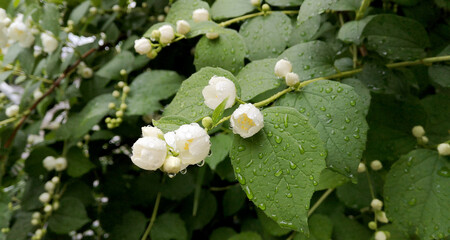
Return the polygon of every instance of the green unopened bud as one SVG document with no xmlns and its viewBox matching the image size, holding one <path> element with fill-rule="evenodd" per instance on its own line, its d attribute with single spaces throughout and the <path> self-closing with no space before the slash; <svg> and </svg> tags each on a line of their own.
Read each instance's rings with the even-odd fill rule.
<svg viewBox="0 0 450 240">
<path fill-rule="evenodd" d="M 216 39 L 219 37 L 219 33 L 215 32 L 208 32 L 207 34 L 206 32 L 206 37 L 211 40 Z"/>
<path fill-rule="evenodd" d="M 123 111 L 120 110 L 116 112 L 116 116 L 118 117 L 122 117 L 123 115 Z"/>
<path fill-rule="evenodd" d="M 108 105 L 108 108 L 111 109 L 115 109 L 115 107 L 116 107 L 114 103 L 110 102 Z"/>
<path fill-rule="evenodd" d="M 126 94 L 130 92 L 130 87 L 128 86 L 124 86 L 123 88 L 123 92 Z"/>
<path fill-rule="evenodd" d="M 253 6 L 257 7 L 260 6 L 261 2 L 261 0 L 250 0 L 250 2 Z"/>
<path fill-rule="evenodd" d="M 211 117 L 204 117 L 202 120 L 202 125 L 207 129 L 209 129 L 213 126 L 212 125 L 213 122 Z"/>
<path fill-rule="evenodd" d="M 127 109 L 127 104 L 123 103 L 120 105 L 120 109 L 123 110 Z"/>
<path fill-rule="evenodd" d="M 370 221 L 368 224 L 369 229 L 374 230 L 377 228 L 377 223 L 374 221 Z"/>
<path fill-rule="evenodd" d="M 126 84 L 122 81 L 121 80 L 118 84 L 119 89 L 120 88 L 123 88 L 125 85 Z"/>
<path fill-rule="evenodd" d="M 120 71 L 120 75 L 123 76 L 124 76 L 128 73 L 127 72 L 125 69 L 121 69 Z"/>
<path fill-rule="evenodd" d="M 114 92 L 113 90 L 112 96 L 116 98 L 120 97 L 120 92 L 116 90 Z"/>
<path fill-rule="evenodd" d="M 151 32 L 151 36 L 149 36 L 153 39 L 159 39 L 160 35 L 161 37 L 161 32 L 158 30 L 154 30 Z"/>
<path fill-rule="evenodd" d="M 156 50 L 151 50 L 148 54 L 147 52 L 147 57 L 151 59 L 153 59 L 157 57 L 158 53 Z"/>
<path fill-rule="evenodd" d="M 267 4 L 263 4 L 262 7 L 263 12 L 267 12 L 271 10 L 270 6 Z"/>
</svg>

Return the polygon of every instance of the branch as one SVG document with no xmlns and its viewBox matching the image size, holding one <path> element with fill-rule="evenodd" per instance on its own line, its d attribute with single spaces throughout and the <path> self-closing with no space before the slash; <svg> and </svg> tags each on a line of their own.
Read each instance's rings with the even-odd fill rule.
<svg viewBox="0 0 450 240">
<path fill-rule="evenodd" d="M 39 98 L 34 102 L 32 106 L 28 109 L 22 117 L 19 122 L 15 127 L 12 133 L 8 139 L 4 146 L 6 149 L 10 147 L 16 135 L 19 130 L 31 113 L 38 105 L 41 101 L 53 92 L 59 85 L 62 80 L 68 76 L 71 72 L 77 68 L 77 67 L 81 62 L 83 60 L 96 51 L 102 49 L 103 47 L 97 48 L 99 49 L 93 48 L 91 49 L 82 55 L 80 59 L 79 59 L 72 65 L 66 68 L 63 73 L 59 76 L 49 89 Z"/>
</svg>

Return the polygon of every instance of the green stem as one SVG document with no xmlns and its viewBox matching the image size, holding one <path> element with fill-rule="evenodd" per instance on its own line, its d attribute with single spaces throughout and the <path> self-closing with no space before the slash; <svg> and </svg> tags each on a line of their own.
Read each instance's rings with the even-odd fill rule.
<svg viewBox="0 0 450 240">
<path fill-rule="evenodd" d="M 15 117 L 11 117 L 13 118 L 9 118 L 2 121 L 0 121 L 0 126 L 6 125 L 7 124 L 11 122 L 13 122 L 19 118 Z"/>
<path fill-rule="evenodd" d="M 254 104 L 252 104 L 256 107 L 262 107 L 267 105 L 271 103 L 277 99 L 285 94 L 294 90 L 293 88 L 287 88 L 279 92 L 272 96 L 262 101 L 258 102 Z"/>
<path fill-rule="evenodd" d="M 151 218 L 149 224 L 146 229 L 141 239 L 142 240 L 146 240 L 148 237 L 156 219 L 157 213 L 158 211 L 161 198 L 161 192 L 158 192 L 155 203 Z M 165 175 L 163 175 L 161 182 L 162 185 L 165 181 Z"/>
<path fill-rule="evenodd" d="M 199 167 L 199 171 L 197 175 L 197 181 L 195 189 L 194 198 L 193 209 L 192 216 L 194 216 L 195 217 L 197 213 L 199 204 L 201 191 L 202 189 L 202 185 L 205 173 L 206 168 L 205 167 L 201 167 L 200 169 Z"/>
<path fill-rule="evenodd" d="M 238 22 L 251 18 L 267 14 L 270 14 L 274 12 L 281 12 L 287 14 L 296 14 L 299 12 L 296 10 L 286 10 L 284 11 L 275 11 L 259 12 L 246 15 L 235 18 L 219 23 L 220 26 L 225 27 L 237 22 Z"/>
<path fill-rule="evenodd" d="M 327 190 L 319 199 L 311 208 L 308 213 L 308 217 L 312 215 L 314 212 L 325 200 L 334 190 L 336 188 L 331 188 Z"/>
<path fill-rule="evenodd" d="M 371 0 L 363 0 L 363 2 L 362 2 L 360 7 L 356 14 L 356 16 L 355 20 L 359 20 L 362 19 L 365 13 L 366 9 L 370 6 Z"/>
</svg>

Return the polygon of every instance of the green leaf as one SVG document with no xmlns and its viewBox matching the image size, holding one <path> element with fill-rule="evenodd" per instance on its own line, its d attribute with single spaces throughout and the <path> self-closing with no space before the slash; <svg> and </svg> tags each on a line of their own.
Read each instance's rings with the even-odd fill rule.
<svg viewBox="0 0 450 240">
<path fill-rule="evenodd" d="M 10 230 L 7 235 L 6 239 L 9 240 L 24 240 L 29 239 L 28 237 L 28 233 L 32 231 L 34 227 L 31 223 L 32 213 L 26 212 L 20 212 L 16 215 L 16 219 Z"/>
<path fill-rule="evenodd" d="M 162 105 L 158 102 L 161 100 L 166 99 L 176 93 L 184 78 L 173 71 L 159 70 L 153 70 L 141 74 L 130 84 L 130 94 L 127 100 L 128 104 L 127 115 L 139 115 L 150 114 L 162 108 Z"/>
<path fill-rule="evenodd" d="M 215 170 L 218 164 L 222 162 L 228 155 L 228 153 L 231 148 L 232 143 L 233 139 L 233 135 L 229 134 L 218 134 L 210 138 L 211 144 L 211 153 L 205 160 L 205 162 L 209 165 L 212 170 Z"/>
<path fill-rule="evenodd" d="M 283 6 L 281 7 L 290 6 L 300 6 L 302 4 L 303 0 L 266 0 L 267 3 L 273 6 Z"/>
<path fill-rule="evenodd" d="M 227 78 L 234 82 L 237 88 L 237 94 L 239 97 L 239 88 L 237 84 L 237 81 L 231 73 L 223 69 L 206 67 L 197 72 L 183 82 L 175 97 L 172 101 L 166 108 L 162 116 L 180 116 L 184 117 L 191 122 L 196 122 L 202 119 L 203 117 L 208 116 L 212 113 L 212 110 L 204 104 L 204 98 L 202 94 L 203 88 L 208 85 L 209 80 L 214 76 L 222 76 Z"/>
<path fill-rule="evenodd" d="M 47 157 L 48 156 L 58 156 L 58 155 L 53 149 L 46 147 L 40 147 L 32 150 L 32 151 L 28 157 L 25 162 L 25 170 L 29 176 L 34 177 L 38 177 L 41 175 L 45 176 L 48 172 L 43 166 L 43 159 Z"/>
<path fill-rule="evenodd" d="M 373 234 L 370 229 L 362 225 L 358 222 L 354 220 L 349 218 L 341 213 L 336 213 L 332 215 L 332 219 L 334 226 L 332 240 L 354 240 L 369 239 Z"/>
<path fill-rule="evenodd" d="M 124 69 L 128 72 L 132 70 L 132 66 L 135 58 L 133 54 L 131 52 L 127 51 L 123 51 L 117 55 L 110 61 L 99 69 L 95 74 L 98 76 L 108 79 L 107 83 L 110 79 L 117 80 L 122 80 L 122 75 L 121 77 L 120 72 L 123 68 Z"/>
<path fill-rule="evenodd" d="M 186 38 L 192 38 L 205 34 L 209 32 L 220 32 L 222 28 L 222 27 L 215 23 L 210 21 L 203 21 L 205 22 L 193 23 L 195 22 L 190 22 L 191 26 L 191 30 L 186 34 Z"/>
<path fill-rule="evenodd" d="M 363 30 L 362 36 L 367 37 L 368 41 L 367 46 L 369 50 L 373 50 L 382 56 L 394 60 L 410 60 L 422 58 L 426 56 L 424 49 L 429 43 L 427 32 L 421 24 L 409 18 L 388 14 L 381 14 L 372 18 Z"/>
<path fill-rule="evenodd" d="M 321 22 L 321 16 L 317 15 L 306 20 L 300 24 L 295 20 L 292 20 L 292 22 L 293 28 L 288 42 L 288 46 L 293 46 L 297 44 L 313 40 L 314 37 L 319 30 Z"/>
<path fill-rule="evenodd" d="M 202 191 L 200 195 L 199 200 L 198 206 L 202 206 L 199 207 L 195 216 L 192 215 L 193 211 L 193 201 L 189 201 L 187 204 L 188 208 L 185 208 L 183 219 L 185 219 L 188 230 L 189 229 L 197 230 L 202 229 L 208 224 L 210 224 L 212 220 L 216 214 L 217 208 L 217 201 L 215 196 L 209 191 Z"/>
<path fill-rule="evenodd" d="M 392 1 L 400 5 L 408 6 L 412 6 L 416 5 L 419 1 L 420 0 L 394 0 Z"/>
<path fill-rule="evenodd" d="M 94 194 L 93 190 L 91 186 L 89 186 L 80 180 L 77 180 L 73 179 L 75 180 L 67 184 L 67 187 L 64 192 L 63 198 L 76 198 L 86 206 L 88 206 L 96 203 L 96 201 L 94 198 Z"/>
<path fill-rule="evenodd" d="M 249 52 L 247 57 L 251 60 L 257 60 L 272 57 L 277 57 L 286 48 L 292 28 L 290 20 L 284 13 L 279 12 L 275 12 L 266 16 L 259 16 L 246 21 L 241 27 L 239 32 L 243 37 L 244 41 L 247 46 Z"/>
<path fill-rule="evenodd" d="M 257 233 L 256 232 L 246 231 L 247 232 L 242 232 L 231 237 L 227 240 L 262 240 L 261 236 Z"/>
<path fill-rule="evenodd" d="M 357 45 L 360 45 L 363 41 L 364 40 L 361 35 L 362 35 L 363 31 L 368 23 L 371 19 L 377 15 L 373 15 L 375 16 L 370 16 L 366 17 L 361 20 L 357 20 L 346 22 L 339 30 L 337 38 L 347 43 L 353 43 Z"/>
<path fill-rule="evenodd" d="M 42 203 L 38 200 L 39 196 L 43 191 L 44 193 L 44 185 L 40 179 L 38 178 L 32 177 L 27 180 L 24 192 L 21 198 L 21 209 L 26 211 L 30 211 L 42 207 Z"/>
<path fill-rule="evenodd" d="M 205 2 L 200 0 L 177 0 L 171 7 L 166 19 L 167 22 L 174 24 L 179 20 L 192 20 L 192 14 L 194 10 L 198 9 L 203 8 L 209 11 L 209 7 L 208 3 Z"/>
<path fill-rule="evenodd" d="M 273 220 L 267 216 L 264 212 L 259 209 L 257 209 L 257 215 L 260 222 L 265 231 L 267 231 L 270 235 L 275 236 L 281 236 L 285 235 L 291 231 L 292 230 L 282 228 Z"/>
<path fill-rule="evenodd" d="M 450 66 L 443 64 L 432 64 L 434 65 L 430 66 L 428 72 L 430 77 L 433 82 L 443 87 L 450 88 L 450 82 L 448 76 L 450 76 Z M 448 45 L 444 50 L 437 55 L 437 56 L 441 56 L 450 55 L 450 45 Z"/>
<path fill-rule="evenodd" d="M 311 233 L 309 237 L 307 237 L 303 234 L 297 234 L 294 240 L 304 240 L 308 239 L 313 240 L 327 240 L 332 239 L 333 223 L 329 217 L 325 215 L 319 214 L 314 214 L 308 220 L 310 232 Z"/>
<path fill-rule="evenodd" d="M 278 59 L 285 59 L 289 60 L 292 64 L 293 68 L 293 72 L 299 75 L 300 81 L 310 79 L 316 77 L 320 77 L 335 74 L 334 63 L 334 54 L 330 47 L 324 42 L 320 41 L 311 41 L 313 42 L 301 43 L 287 49 L 280 55 Z"/>
<path fill-rule="evenodd" d="M 387 176 L 384 188 L 386 213 L 389 219 L 403 227 L 416 233 L 422 239 L 443 239 L 450 234 L 447 229 L 450 224 L 450 220 L 448 217 L 450 214 L 450 193 L 444 188 L 448 187 L 450 173 L 449 172 L 450 164 L 447 158 L 441 156 L 435 151 L 424 149 L 417 149 L 401 157 L 391 168 Z"/>
<path fill-rule="evenodd" d="M 362 104 L 364 107 L 364 114 L 367 115 L 370 107 L 370 103 L 371 99 L 370 91 L 366 86 L 366 85 L 359 80 L 355 78 L 348 78 L 341 81 L 343 83 L 352 86 L 357 94 L 359 95 L 362 102 Z"/>
<path fill-rule="evenodd" d="M 211 14 L 213 19 L 218 20 L 219 20 L 236 17 L 243 15 L 250 12 L 254 10 L 255 8 L 251 3 L 250 1 L 234 0 L 218 0 L 216 1 L 215 1 L 211 8 Z"/>
<path fill-rule="evenodd" d="M 42 16 L 42 20 L 41 24 L 42 28 L 51 32 L 56 36 L 58 36 L 59 35 L 60 27 L 59 23 L 60 13 L 57 6 L 53 4 L 49 3 L 48 3 L 44 5 L 44 13 Z"/>
<path fill-rule="evenodd" d="M 321 172 L 320 176 L 319 183 L 315 188 L 316 191 L 324 190 L 332 188 L 335 188 L 344 184 L 350 180 L 346 177 L 327 168 Z"/>
<path fill-rule="evenodd" d="M 188 234 L 186 229 L 185 224 L 178 214 L 170 213 L 165 213 L 157 218 L 152 229 L 151 234 L 151 239 L 158 240 L 173 240 L 171 239 L 180 240 L 184 240 L 188 239 Z"/>
<path fill-rule="evenodd" d="M 96 168 L 94 164 L 90 162 L 89 158 L 86 157 L 81 150 L 77 147 L 71 147 L 67 153 L 67 158 L 68 164 L 67 171 L 68 175 L 75 178 L 75 177 L 79 177 L 90 171 L 91 169 Z"/>
<path fill-rule="evenodd" d="M 177 129 L 182 125 L 192 123 L 189 120 L 181 116 L 166 116 L 164 117 L 163 117 L 158 120 L 153 120 L 153 125 L 158 128 L 162 130 L 165 133 L 171 131 L 173 131 Z"/>
<path fill-rule="evenodd" d="M 214 229 L 214 230 L 210 236 L 209 240 L 227 240 L 233 236 L 234 235 L 236 235 L 236 233 L 232 228 L 226 227 L 219 227 L 221 228 Z"/>
<path fill-rule="evenodd" d="M 257 60 L 249 63 L 241 70 L 237 76 L 237 80 L 241 88 L 241 98 L 243 101 L 247 101 L 255 97 L 260 94 L 279 87 L 281 82 L 274 73 L 274 67 L 277 61 L 276 59 L 265 59 L 261 60 Z M 254 87 L 256 83 L 258 87 Z"/>
<path fill-rule="evenodd" d="M 246 57 L 247 49 L 243 38 L 235 30 L 229 29 L 220 29 L 217 31 L 219 34 L 219 38 L 211 40 L 204 36 L 200 39 L 195 48 L 195 55 L 194 64 L 197 70 L 197 71 L 204 67 L 210 66 L 211 67 L 220 67 L 236 74 L 244 65 L 244 58 Z"/>
<path fill-rule="evenodd" d="M 306 118 L 294 109 L 285 107 L 273 107 L 263 110 L 264 118 L 264 128 L 251 138 L 244 139 L 236 134 L 230 154 L 237 179 L 241 184 L 248 197 L 271 218 L 277 222 L 281 227 L 308 232 L 307 223 L 307 215 L 311 197 L 320 175 L 325 166 L 324 161 L 326 155 L 324 147 L 318 133 L 308 122 Z"/>
<path fill-rule="evenodd" d="M 90 6 L 90 1 L 86 1 L 76 6 L 78 7 L 74 8 L 70 14 L 69 19 L 73 21 L 75 25 L 78 24 L 81 19 L 87 12 Z"/>
<path fill-rule="evenodd" d="M 328 153 L 326 160 L 329 168 L 351 178 L 355 175 L 366 144 L 366 139 L 368 128 L 364 113 L 366 109 L 359 96 L 351 86 L 327 80 L 323 80 L 309 84 L 299 93 L 291 93 L 279 100 L 278 105 L 294 107 L 302 113 L 309 117 L 309 121 L 318 131 L 323 142 L 325 142 Z"/>
<path fill-rule="evenodd" d="M 307 20 L 312 17 L 319 15 L 329 9 L 337 0 L 305 0 L 301 6 L 298 17 L 298 22 L 301 23 Z"/>
<path fill-rule="evenodd" d="M 329 8 L 335 11 L 358 11 L 361 5 L 362 1 L 363 0 L 338 0 Z"/>
<path fill-rule="evenodd" d="M 71 116 L 65 124 L 55 131 L 55 135 L 56 135 L 58 139 L 65 139 L 69 138 L 73 139 L 77 139 L 83 136 L 109 112 L 108 104 L 115 99 L 109 94 L 105 94 L 97 97 L 91 100 L 80 112 L 75 114 Z"/>
<path fill-rule="evenodd" d="M 237 213 L 243 206 L 245 202 L 246 198 L 245 194 L 242 190 L 238 185 L 234 185 L 225 192 L 223 199 L 223 212 L 224 216 L 231 216 Z"/>
<path fill-rule="evenodd" d="M 168 179 L 165 183 L 161 185 L 161 192 L 163 197 L 168 199 L 171 200 L 180 200 L 186 197 L 191 193 L 192 193 L 195 187 L 194 181 L 192 175 L 188 173 L 184 175 L 180 174 L 173 178 Z"/>
<path fill-rule="evenodd" d="M 381 231 L 385 231 L 389 232 L 390 236 L 390 239 L 411 239 L 407 232 L 406 232 L 398 226 L 399 225 L 394 223 L 392 224 L 383 225 L 377 229 Z"/>
<path fill-rule="evenodd" d="M 142 235 L 145 229 L 147 223 L 147 219 L 143 213 L 137 211 L 131 210 L 126 213 L 122 216 L 122 221 L 114 227 L 114 229 L 111 233 L 110 240 L 132 240 L 139 239 Z M 155 227 L 152 232 L 157 230 Z M 156 227 L 156 221 L 154 226 Z M 155 240 L 158 238 L 154 238 Z"/>
<path fill-rule="evenodd" d="M 212 124 L 216 124 L 220 120 L 223 115 L 223 114 L 225 107 L 226 103 L 228 100 L 228 98 L 226 98 L 215 108 L 212 114 Z"/>
<path fill-rule="evenodd" d="M 157 23 L 153 25 L 145 32 L 144 37 L 152 39 L 151 38 L 151 34 L 153 30 L 157 30 L 161 27 L 165 25 L 170 25 L 174 30 L 176 29 L 176 25 L 166 22 L 159 22 L 161 23 Z M 192 25 L 191 27 L 193 27 Z"/>
<path fill-rule="evenodd" d="M 372 198 L 369 185 L 368 180 L 366 173 L 358 173 L 356 176 L 358 180 L 356 184 L 350 182 L 343 185 L 337 188 L 336 194 L 340 201 L 350 208 L 357 209 L 361 209 L 370 205 Z M 372 180 L 373 185 L 373 177 L 371 174 Z"/>
<path fill-rule="evenodd" d="M 438 144 L 444 142 L 450 138 L 450 134 L 448 131 L 450 128 L 450 111 L 448 111 L 448 105 L 442 103 L 446 103 L 450 102 L 450 96 L 445 94 L 438 94 L 429 96 L 421 100 L 421 104 L 427 113 L 428 118 L 425 126 L 424 127 L 426 131 L 426 136 L 430 139 L 430 143 Z"/>
<path fill-rule="evenodd" d="M 90 221 L 88 217 L 84 206 L 78 199 L 72 198 L 63 198 L 60 202 L 60 207 L 56 211 L 52 213 L 48 220 L 49 228 L 54 232 L 60 234 L 66 234 L 72 231 L 78 230 L 80 228 L 85 224 Z"/>
</svg>

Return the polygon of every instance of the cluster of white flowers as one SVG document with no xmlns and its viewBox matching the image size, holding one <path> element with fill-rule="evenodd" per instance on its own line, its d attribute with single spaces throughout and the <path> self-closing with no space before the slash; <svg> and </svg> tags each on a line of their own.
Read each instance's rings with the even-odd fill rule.
<svg viewBox="0 0 450 240">
<path fill-rule="evenodd" d="M 59 172 L 65 170 L 67 167 L 67 162 L 66 158 L 62 157 L 54 158 L 56 157 L 50 156 L 46 156 L 48 157 L 44 158 L 43 163 L 44 168 L 45 168 L 49 171 L 55 170 Z"/>
<path fill-rule="evenodd" d="M 159 129 L 155 127 L 142 127 L 142 138 L 137 139 L 132 148 L 132 155 L 131 159 L 134 164 L 143 169 L 150 170 L 155 170 L 159 169 L 172 175 L 184 170 L 188 165 L 201 164 L 208 155 L 210 148 L 210 138 L 205 129 L 201 128 L 197 123 L 193 123 L 180 126 L 177 130 L 169 132 L 165 134 Z"/>
<path fill-rule="evenodd" d="M 292 72 L 292 65 L 288 60 L 282 59 L 275 64 L 274 71 L 275 75 L 281 78 L 285 78 L 286 84 L 287 86 L 292 87 L 296 86 L 299 82 L 299 76 L 295 73 Z"/>
</svg>

